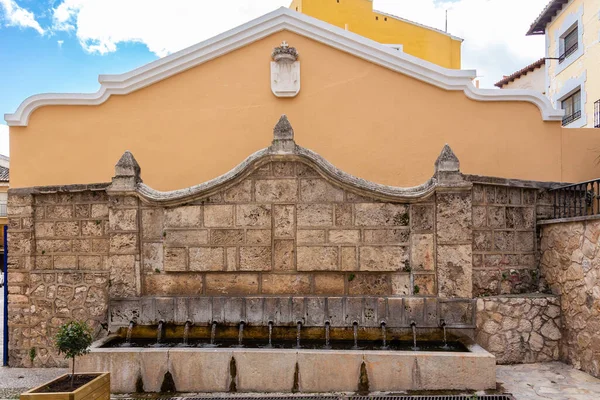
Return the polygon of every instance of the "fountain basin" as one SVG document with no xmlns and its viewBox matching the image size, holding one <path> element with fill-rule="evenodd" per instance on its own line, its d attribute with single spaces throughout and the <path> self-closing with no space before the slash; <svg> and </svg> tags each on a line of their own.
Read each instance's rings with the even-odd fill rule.
<svg viewBox="0 0 600 400">
<path fill-rule="evenodd" d="M 370 391 L 433 390 L 482 390 L 496 388 L 495 357 L 467 338 L 460 338 L 467 352 L 416 351 L 279 349 L 172 347 L 145 348 L 139 347 L 120 348 L 103 346 L 122 337 L 113 335 L 93 344 L 90 353 L 78 361 L 78 372 L 90 372 L 105 371 L 111 372 L 111 393 L 160 392 L 163 384 L 173 382 L 177 392 L 278 392 L 282 393 L 296 391 L 308 393 L 323 392 L 358 392 L 360 382 L 368 379 Z"/>
</svg>

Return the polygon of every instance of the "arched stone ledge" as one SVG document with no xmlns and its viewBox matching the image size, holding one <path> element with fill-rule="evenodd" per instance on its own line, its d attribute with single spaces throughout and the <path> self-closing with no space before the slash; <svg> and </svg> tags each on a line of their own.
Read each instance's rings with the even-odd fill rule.
<svg viewBox="0 0 600 400">
<path fill-rule="evenodd" d="M 412 187 L 397 187 L 380 184 L 356 177 L 341 170 L 316 153 L 294 143 L 293 130 L 285 114 L 275 127 L 273 143 L 267 148 L 255 152 L 230 171 L 214 179 L 188 188 L 171 191 L 158 191 L 143 183 L 140 176 L 140 168 L 130 152 L 126 152 L 116 166 L 116 175 L 107 191 L 113 194 L 121 194 L 136 195 L 143 201 L 150 204 L 177 205 L 210 197 L 214 193 L 227 189 L 237 184 L 266 163 L 274 161 L 297 161 L 314 168 L 324 179 L 337 186 L 359 195 L 383 201 L 392 201 L 413 202 L 425 199 L 433 194 L 437 187 L 461 187 L 469 184 L 463 180 L 459 170 L 459 161 L 447 144 L 436 162 L 435 175 L 423 184 Z"/>
</svg>

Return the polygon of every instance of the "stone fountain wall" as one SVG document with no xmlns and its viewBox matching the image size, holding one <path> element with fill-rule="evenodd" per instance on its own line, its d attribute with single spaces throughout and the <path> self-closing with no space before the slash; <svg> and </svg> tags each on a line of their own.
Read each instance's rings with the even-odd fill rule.
<svg viewBox="0 0 600 400">
<path fill-rule="evenodd" d="M 534 219 L 546 210 L 542 188 L 534 183 L 461 175 L 458 160 L 447 145 L 436 162 L 434 178 L 419 187 L 403 189 L 374 184 L 345 174 L 314 153 L 295 144 L 291 127 L 284 117 L 275 129 L 273 145 L 251 156 L 231 172 L 212 181 L 176 192 L 157 192 L 142 183 L 140 167 L 128 151 L 116 166 L 112 183 L 19 189 L 9 191 L 9 299 L 10 365 L 15 366 L 46 366 L 65 365 L 53 350 L 53 336 L 58 326 L 70 319 L 86 319 L 98 337 L 133 320 L 152 324 L 162 319 L 183 324 L 188 318 L 198 323 L 237 323 L 239 318 L 264 324 L 269 320 L 284 324 L 302 323 L 318 325 L 329 319 L 333 325 L 344 326 L 355 322 L 374 327 L 384 319 L 390 326 L 407 327 L 413 319 L 419 327 L 437 327 L 443 318 L 450 327 L 475 329 L 475 296 L 526 292 L 537 286 L 535 228 Z"/>
</svg>

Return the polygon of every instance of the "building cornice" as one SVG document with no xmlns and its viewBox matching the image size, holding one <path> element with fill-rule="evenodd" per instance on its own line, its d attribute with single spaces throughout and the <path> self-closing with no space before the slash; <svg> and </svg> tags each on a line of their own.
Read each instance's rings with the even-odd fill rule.
<svg viewBox="0 0 600 400">
<path fill-rule="evenodd" d="M 563 111 L 554 109 L 548 99 L 535 91 L 525 90 L 510 90 L 480 89 L 475 87 L 471 81 L 477 76 L 475 70 L 459 70 L 447 69 L 402 52 L 392 49 L 385 45 L 292 10 L 283 7 L 272 12 L 224 33 L 123 74 L 99 76 L 100 88 L 96 93 L 55 93 L 34 95 L 24 100 L 13 114 L 5 114 L 5 120 L 9 126 L 27 126 L 31 114 L 38 108 L 49 105 L 79 105 L 90 106 L 102 104 L 112 95 L 125 95 L 224 55 L 281 31 L 289 31 L 319 42 L 381 66 L 446 90 L 463 91 L 468 98 L 480 101 L 523 101 L 533 103 L 540 109 L 544 121 L 558 121 L 562 119 Z"/>
</svg>

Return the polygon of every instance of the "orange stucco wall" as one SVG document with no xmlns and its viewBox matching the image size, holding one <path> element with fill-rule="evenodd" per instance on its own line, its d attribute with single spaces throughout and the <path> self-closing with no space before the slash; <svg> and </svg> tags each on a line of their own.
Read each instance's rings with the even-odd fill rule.
<svg viewBox="0 0 600 400">
<path fill-rule="evenodd" d="M 168 190 L 191 186 L 225 173 L 253 152 L 270 144 L 273 127 L 281 114 L 287 114 L 295 130 L 297 143 L 319 153 L 336 166 L 350 173 L 379 183 L 401 186 L 421 184 L 432 175 L 434 161 L 445 143 L 449 143 L 461 161 L 461 170 L 466 173 L 522 179 L 574 181 L 598 176 L 600 169 L 594 161 L 600 150 L 600 133 L 595 130 L 563 130 L 558 122 L 543 122 L 539 111 L 533 104 L 517 102 L 479 102 L 468 99 L 462 92 L 448 92 L 362 60 L 295 34 L 280 32 L 251 45 L 126 96 L 113 96 L 100 106 L 47 106 L 34 111 L 27 127 L 11 127 L 11 187 L 82 183 L 107 182 L 114 173 L 114 165 L 126 149 L 131 150 L 140 164 L 144 181 L 155 189 Z M 302 90 L 295 99 L 276 98 L 270 91 L 270 53 L 284 39 L 297 48 L 301 56 Z"/>
</svg>

